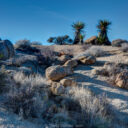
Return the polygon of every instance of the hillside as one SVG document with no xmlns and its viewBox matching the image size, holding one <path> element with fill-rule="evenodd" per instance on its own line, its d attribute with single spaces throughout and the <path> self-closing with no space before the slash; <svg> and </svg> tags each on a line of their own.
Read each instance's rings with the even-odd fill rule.
<svg viewBox="0 0 128 128">
<path fill-rule="evenodd" d="M 9 59 L 0 61 L 1 69 L 1 79 L 5 77 L 5 82 L 1 84 L 0 105 L 0 127 L 2 128 L 6 127 L 13 128 L 27 128 L 52 127 L 54 126 L 59 127 L 75 127 L 73 126 L 86 128 L 84 127 L 92 128 L 93 126 L 98 128 L 101 127 L 106 128 L 110 127 L 117 128 L 128 128 L 128 81 L 127 77 L 128 67 L 128 52 L 122 52 L 121 47 L 103 46 L 81 45 L 66 45 L 40 46 L 33 45 L 31 49 L 27 47 L 27 50 L 22 49 L 15 47 L 15 55 Z"/>
</svg>

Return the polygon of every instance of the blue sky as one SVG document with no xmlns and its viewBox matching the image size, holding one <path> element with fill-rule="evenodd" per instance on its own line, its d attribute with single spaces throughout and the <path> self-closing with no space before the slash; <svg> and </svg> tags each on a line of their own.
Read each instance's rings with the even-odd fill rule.
<svg viewBox="0 0 128 128">
<path fill-rule="evenodd" d="M 73 38 L 74 34 L 73 35 L 73 30 L 71 26 L 72 23 L 78 21 L 83 21 L 86 25 L 85 32 L 86 30 L 86 39 L 94 35 L 97 35 L 97 31 L 96 26 L 99 19 L 107 19 L 111 21 L 112 23 L 111 28 L 108 34 L 110 38 L 111 41 L 118 38 L 127 39 L 128 41 L 128 0 L 0 0 L 0 37 L 3 39 L 10 39 L 14 44 L 16 40 L 23 39 L 28 39 L 32 41 L 39 41 L 43 43 L 44 44 L 48 44 L 47 39 L 51 36 L 56 36 L 68 34 L 69 35 Z"/>
</svg>

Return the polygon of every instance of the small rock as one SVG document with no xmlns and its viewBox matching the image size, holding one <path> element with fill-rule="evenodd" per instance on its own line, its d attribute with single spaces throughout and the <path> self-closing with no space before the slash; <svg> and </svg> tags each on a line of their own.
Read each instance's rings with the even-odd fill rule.
<svg viewBox="0 0 128 128">
<path fill-rule="evenodd" d="M 76 81 L 72 78 L 65 78 L 60 81 L 60 82 L 64 87 L 71 86 L 76 86 L 77 85 Z"/>
<path fill-rule="evenodd" d="M 72 58 L 68 55 L 63 55 L 59 57 L 58 60 L 59 60 L 61 64 L 63 64 L 67 61 L 71 59 Z"/>
<path fill-rule="evenodd" d="M 65 90 L 64 86 L 59 83 L 55 82 L 52 84 L 51 91 L 52 93 L 56 95 L 59 95 L 64 94 Z"/>
<path fill-rule="evenodd" d="M 72 68 L 76 67 L 78 64 L 79 63 L 75 60 L 69 60 L 63 65 L 68 66 L 70 66 Z"/>
<path fill-rule="evenodd" d="M 90 64 L 94 64 L 96 62 L 96 58 L 95 57 L 90 55 L 85 55 L 87 56 L 81 56 L 79 59 L 79 60 L 81 63 L 89 65 Z"/>
</svg>

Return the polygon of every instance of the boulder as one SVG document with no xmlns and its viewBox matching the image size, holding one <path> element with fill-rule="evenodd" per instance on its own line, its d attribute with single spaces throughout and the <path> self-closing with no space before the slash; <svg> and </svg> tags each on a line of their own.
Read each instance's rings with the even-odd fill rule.
<svg viewBox="0 0 128 128">
<path fill-rule="evenodd" d="M 128 71 L 124 71 L 120 73 L 116 76 L 115 84 L 117 84 L 115 85 L 121 88 L 123 88 L 128 89 Z"/>
<path fill-rule="evenodd" d="M 67 76 L 73 73 L 73 69 L 72 71 L 71 67 L 67 66 L 62 66 L 58 65 L 56 66 L 52 66 L 46 69 L 45 75 L 46 73 L 46 78 L 54 81 L 57 81 L 65 77 L 66 76 Z"/>
<path fill-rule="evenodd" d="M 76 67 L 78 64 L 79 63 L 75 60 L 69 60 L 63 65 L 68 66 L 70 66 L 72 68 Z"/>
<path fill-rule="evenodd" d="M 86 40 L 85 39 L 85 44 L 96 44 L 97 38 L 96 36 L 93 36 L 91 37 Z"/>
<path fill-rule="evenodd" d="M 8 40 L 1 40 L 0 43 L 0 59 L 5 60 L 11 58 L 15 55 L 15 51 L 12 43 Z"/>
<path fill-rule="evenodd" d="M 64 87 L 71 86 L 76 86 L 77 85 L 76 81 L 72 78 L 67 78 L 69 77 L 62 79 L 60 82 L 60 84 L 64 86 Z"/>
<path fill-rule="evenodd" d="M 57 82 L 53 82 L 51 88 L 50 87 L 51 92 L 55 95 L 59 95 L 64 94 L 65 90 L 64 86 Z"/>
<path fill-rule="evenodd" d="M 94 64 L 96 61 L 96 57 L 93 56 L 88 54 L 84 54 L 77 56 L 77 58 L 76 59 L 82 63 L 87 65 L 92 64 Z"/>
<path fill-rule="evenodd" d="M 68 55 L 63 55 L 58 58 L 58 59 L 61 64 L 63 64 L 67 61 L 71 59 L 72 58 Z"/>
<path fill-rule="evenodd" d="M 124 43 L 128 43 L 128 41 L 127 40 L 117 39 L 112 41 L 112 46 L 118 47 L 122 47 L 120 46 Z"/>
</svg>

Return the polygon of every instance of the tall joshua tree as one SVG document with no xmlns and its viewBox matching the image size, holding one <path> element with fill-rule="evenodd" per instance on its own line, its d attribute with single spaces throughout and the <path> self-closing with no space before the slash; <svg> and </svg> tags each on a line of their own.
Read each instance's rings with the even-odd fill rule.
<svg viewBox="0 0 128 128">
<path fill-rule="evenodd" d="M 108 38 L 107 34 L 109 27 L 111 24 L 112 23 L 107 20 L 99 20 L 99 22 L 97 26 L 99 32 L 98 39 L 99 43 L 102 44 L 110 45 L 111 44 Z"/>
<path fill-rule="evenodd" d="M 74 22 L 72 26 L 75 31 L 75 36 L 73 44 L 77 44 L 80 43 L 81 37 L 82 34 L 80 33 L 82 33 L 85 26 L 86 25 L 82 22 L 76 22 L 75 24 Z"/>
</svg>

